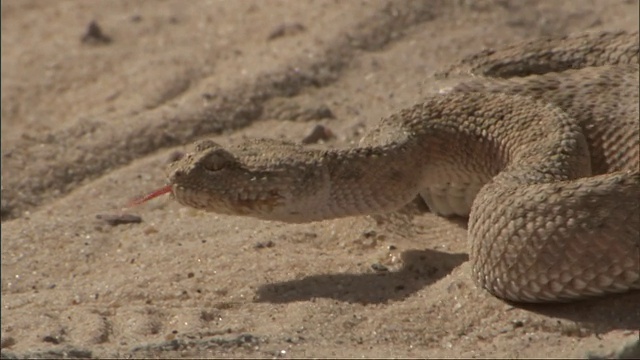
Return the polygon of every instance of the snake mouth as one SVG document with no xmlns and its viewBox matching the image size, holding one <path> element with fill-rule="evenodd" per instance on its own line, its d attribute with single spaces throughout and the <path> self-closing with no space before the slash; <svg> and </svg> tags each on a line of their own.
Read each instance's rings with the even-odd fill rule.
<svg viewBox="0 0 640 360">
<path fill-rule="evenodd" d="M 211 192 L 199 191 L 191 188 L 180 186 L 174 186 L 171 192 L 178 203 L 197 209 L 215 213 L 230 215 L 251 216 L 261 218 L 273 213 L 282 204 L 284 197 L 275 190 L 267 191 L 250 191 L 245 189 L 244 191 L 229 191 Z M 148 195 L 150 197 L 156 193 L 161 193 L 164 188 Z"/>
</svg>

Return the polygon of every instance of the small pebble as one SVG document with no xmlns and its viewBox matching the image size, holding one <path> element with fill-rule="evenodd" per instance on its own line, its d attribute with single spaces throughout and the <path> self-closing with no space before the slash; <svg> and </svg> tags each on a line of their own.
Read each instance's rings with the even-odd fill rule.
<svg viewBox="0 0 640 360">
<path fill-rule="evenodd" d="M 334 137 L 335 137 L 334 133 L 328 128 L 322 125 L 316 125 L 309 135 L 306 136 L 302 141 L 303 144 L 311 144 L 316 143 L 320 141 L 325 141 Z"/>
<path fill-rule="evenodd" d="M 281 37 L 287 36 L 291 36 L 297 34 L 306 30 L 303 24 L 297 23 L 286 23 L 278 25 L 273 31 L 272 30 L 266 39 L 271 40 Z"/>
<path fill-rule="evenodd" d="M 107 44 L 112 41 L 110 37 L 105 35 L 100 27 L 96 21 L 91 21 L 88 25 L 85 33 L 82 37 L 80 42 L 87 44 Z"/>
<path fill-rule="evenodd" d="M 275 246 L 275 244 L 273 241 L 269 240 L 270 241 L 263 242 L 259 242 L 255 243 L 254 248 L 257 249 L 270 248 Z"/>
<path fill-rule="evenodd" d="M 120 214 L 100 214 L 96 215 L 96 218 L 103 221 L 112 226 L 123 225 L 121 224 L 137 223 L 141 223 L 142 219 L 140 216 L 126 213 L 122 213 Z"/>
<path fill-rule="evenodd" d="M 368 230 L 364 232 L 363 233 L 362 235 L 366 238 L 370 238 L 376 236 L 376 234 L 377 234 L 375 230 Z"/>
<path fill-rule="evenodd" d="M 389 270 L 386 266 L 379 263 L 375 263 L 371 265 L 371 267 L 374 271 L 379 272 L 388 272 Z"/>
<path fill-rule="evenodd" d="M 45 342 L 46 342 L 54 344 L 58 344 L 62 341 L 61 340 L 58 336 L 54 336 L 48 335 L 49 336 L 44 336 L 42 340 Z"/>
<path fill-rule="evenodd" d="M 511 322 L 513 323 L 512 324 L 514 328 L 524 327 L 522 326 L 524 326 L 524 322 L 521 320 L 515 320 Z"/>
<path fill-rule="evenodd" d="M 1 344 L 0 346 L 2 349 L 10 347 L 16 344 L 16 340 L 12 337 L 8 336 L 6 337 L 2 337 L 0 342 Z"/>
</svg>

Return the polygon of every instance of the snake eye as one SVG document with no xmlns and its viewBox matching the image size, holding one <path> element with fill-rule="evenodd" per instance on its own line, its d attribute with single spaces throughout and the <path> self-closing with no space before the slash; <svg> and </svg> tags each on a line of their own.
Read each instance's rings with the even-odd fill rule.
<svg viewBox="0 0 640 360">
<path fill-rule="evenodd" d="M 199 160 L 195 161 L 204 169 L 212 172 L 219 171 L 235 161 L 234 156 L 212 140 L 202 140 L 195 143 L 195 149 L 193 156 Z"/>
<path fill-rule="evenodd" d="M 205 155 L 200 161 L 200 163 L 204 169 L 210 171 L 215 172 L 227 167 L 234 162 L 234 158 L 230 153 L 223 149 L 219 148 L 212 151 Z"/>
</svg>

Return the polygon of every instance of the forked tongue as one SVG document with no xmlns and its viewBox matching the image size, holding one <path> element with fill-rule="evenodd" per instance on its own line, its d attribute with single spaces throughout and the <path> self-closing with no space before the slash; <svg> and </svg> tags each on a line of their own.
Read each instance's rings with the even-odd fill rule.
<svg viewBox="0 0 640 360">
<path fill-rule="evenodd" d="M 146 195 L 136 198 L 135 198 L 129 202 L 126 206 L 128 208 L 140 205 L 150 200 L 165 194 L 173 192 L 172 191 L 172 187 L 171 185 L 167 185 L 165 186 L 160 188 Z"/>
</svg>

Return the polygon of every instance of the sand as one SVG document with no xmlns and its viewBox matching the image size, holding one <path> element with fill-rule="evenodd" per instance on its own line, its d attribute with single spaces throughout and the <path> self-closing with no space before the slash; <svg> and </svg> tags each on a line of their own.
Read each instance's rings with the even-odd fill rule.
<svg viewBox="0 0 640 360">
<path fill-rule="evenodd" d="M 535 37 L 611 29 L 638 30 L 638 1 L 279 1 L 2 1 L 2 357 L 467 357 L 582 357 L 608 354 L 639 338 L 640 294 L 635 293 L 568 304 L 526 306 L 506 303 L 477 288 L 471 280 L 464 222 L 438 218 L 414 203 L 396 213 L 294 225 L 206 213 L 182 207 L 168 195 L 127 211 L 141 221 L 112 225 L 103 215 L 117 215 L 130 199 L 164 185 L 166 164 L 198 139 L 209 138 L 226 145 L 251 136 L 301 141 L 321 124 L 336 136 L 313 146 L 333 147 L 353 144 L 381 118 L 418 102 L 448 84 L 433 75 L 467 55 Z M 87 32 L 92 20 L 98 27 Z"/>
</svg>

